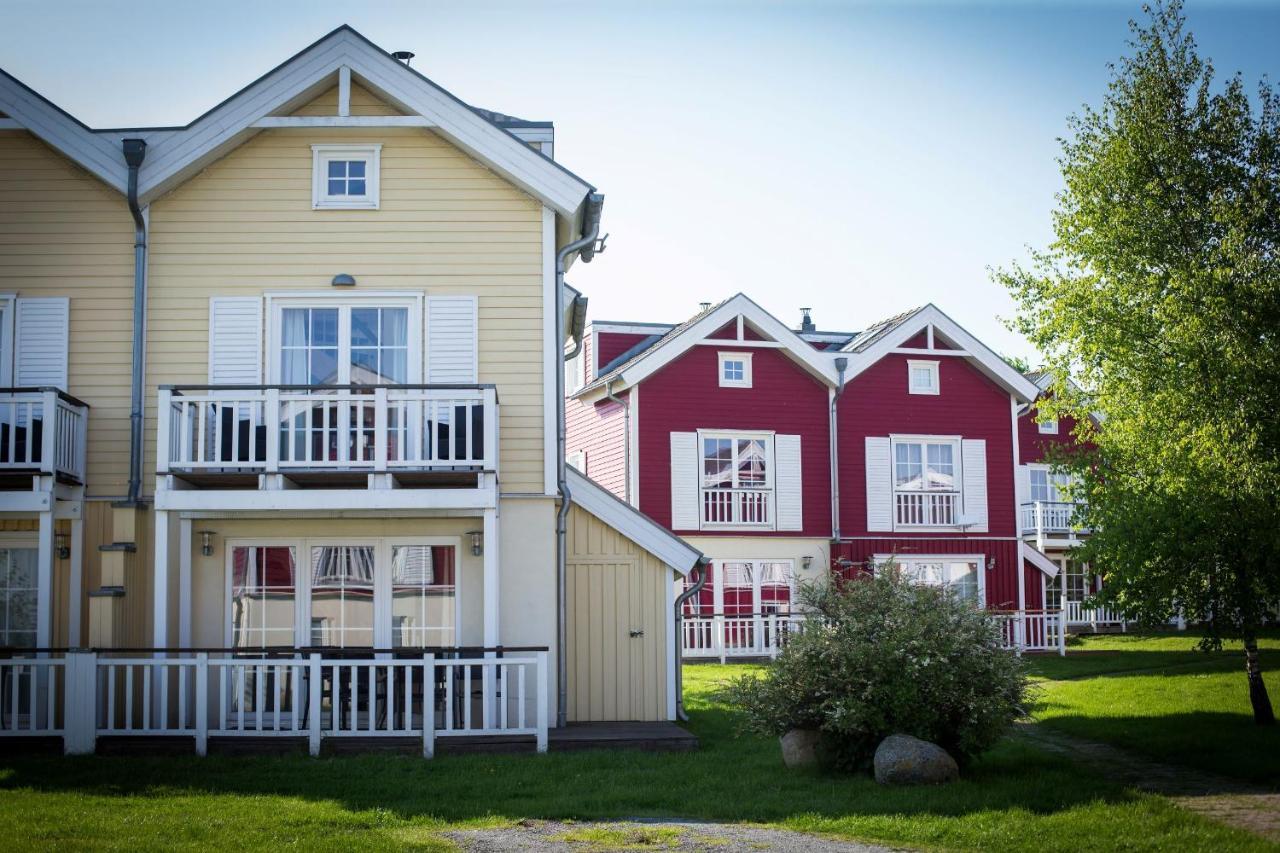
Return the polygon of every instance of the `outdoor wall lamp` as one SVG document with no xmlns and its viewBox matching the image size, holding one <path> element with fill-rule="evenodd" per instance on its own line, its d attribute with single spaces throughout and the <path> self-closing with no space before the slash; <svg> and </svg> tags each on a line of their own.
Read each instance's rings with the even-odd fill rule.
<svg viewBox="0 0 1280 853">
<path fill-rule="evenodd" d="M 996 561 L 994 557 L 989 557 L 986 564 L 986 569 L 989 571 L 994 571 L 996 567 Z"/>
<path fill-rule="evenodd" d="M 805 570 L 807 570 L 811 567 L 813 559 L 812 555 L 804 555 L 802 558 L 802 565 Z"/>
<path fill-rule="evenodd" d="M 66 533 L 57 533 L 55 536 L 55 541 L 57 557 L 64 560 L 70 557 L 69 539 Z"/>
<path fill-rule="evenodd" d="M 355 286 L 356 282 L 353 276 L 345 273 L 341 273 L 334 276 L 331 281 L 331 285 L 337 287 L 346 287 Z"/>
<path fill-rule="evenodd" d="M 213 555 L 214 551 L 212 542 L 212 538 L 216 532 L 209 530 L 202 530 L 198 532 L 201 538 L 201 554 L 206 557 Z"/>
<path fill-rule="evenodd" d="M 468 534 L 471 538 L 471 551 L 474 556 L 481 556 L 483 553 L 483 531 L 479 530 L 468 531 Z"/>
</svg>

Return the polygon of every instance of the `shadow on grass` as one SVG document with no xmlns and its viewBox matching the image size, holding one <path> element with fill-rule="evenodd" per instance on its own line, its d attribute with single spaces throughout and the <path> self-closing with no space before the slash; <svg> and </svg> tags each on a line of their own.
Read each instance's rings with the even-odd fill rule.
<svg viewBox="0 0 1280 853">
<path fill-rule="evenodd" d="M 721 821 L 781 821 L 801 815 L 820 820 L 875 816 L 959 817 L 1007 810 L 1042 816 L 1094 803 L 1131 803 L 1137 796 L 1121 786 L 1098 783 L 1094 774 L 1017 739 L 1006 739 L 969 769 L 963 781 L 940 788 L 883 788 L 866 776 L 789 771 L 783 767 L 777 742 L 759 737 L 736 737 L 737 715 L 721 707 L 698 710 L 691 727 L 704 743 L 698 752 L 657 754 L 617 751 L 511 756 L 490 755 L 442 756 L 431 761 L 395 756 L 244 758 L 0 758 L 0 790 L 27 789 L 102 797 L 182 795 L 279 796 L 338 803 L 352 811 L 387 810 L 403 818 L 425 817 L 452 822 L 497 817 L 596 819 L 649 816 L 672 816 Z"/>
<path fill-rule="evenodd" d="M 1067 656 L 1047 655 L 1028 655 L 1024 657 L 1027 672 L 1032 676 L 1056 680 L 1111 678 L 1167 674 L 1171 676 L 1182 675 L 1190 671 L 1218 672 L 1240 670 L 1243 685 L 1243 654 L 1238 651 L 1211 652 L 1113 649 L 1099 650 L 1068 650 Z M 1280 653 L 1273 649 L 1262 649 L 1259 658 L 1265 672 L 1280 669 Z"/>
</svg>

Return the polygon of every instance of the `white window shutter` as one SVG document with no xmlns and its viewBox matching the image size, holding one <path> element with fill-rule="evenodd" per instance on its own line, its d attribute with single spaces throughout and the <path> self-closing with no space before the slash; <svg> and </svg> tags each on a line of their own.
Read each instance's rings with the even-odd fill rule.
<svg viewBox="0 0 1280 853">
<path fill-rule="evenodd" d="M 988 532 L 986 443 L 983 439 L 964 439 L 962 443 L 961 456 L 963 488 L 963 514 L 967 530 L 973 532 Z"/>
<path fill-rule="evenodd" d="M 262 328 L 263 302 L 260 296 L 246 297 L 211 297 L 209 308 L 209 353 L 208 380 L 211 385 L 256 385 L 262 383 Z"/>
<path fill-rule="evenodd" d="M 692 432 L 672 432 L 670 436 L 671 450 L 671 474 L 672 530 L 695 530 L 699 528 L 698 500 L 699 496 L 698 481 L 699 471 L 698 436 Z"/>
<path fill-rule="evenodd" d="M 1031 468 L 1026 463 L 1018 466 L 1017 470 L 1016 491 L 1016 499 L 1020 512 L 1022 504 L 1031 502 L 1031 477 L 1030 479 Z"/>
<path fill-rule="evenodd" d="M 69 299 L 64 297 L 45 298 L 20 298 L 16 300 L 14 385 L 18 387 L 56 387 L 67 391 L 68 378 Z"/>
<path fill-rule="evenodd" d="M 867 529 L 871 532 L 884 532 L 893 530 L 893 499 L 891 457 L 891 443 L 888 437 L 867 436 L 865 440 L 867 519 Z"/>
<path fill-rule="evenodd" d="M 478 382 L 478 298 L 473 295 L 454 295 L 450 296 L 432 296 L 427 298 L 427 327 L 426 336 L 427 382 L 443 384 L 473 384 Z"/>
<path fill-rule="evenodd" d="M 776 507 L 776 526 L 778 530 L 801 530 L 803 526 L 802 499 L 801 437 L 797 435 L 776 435 L 775 440 L 775 483 Z"/>
</svg>

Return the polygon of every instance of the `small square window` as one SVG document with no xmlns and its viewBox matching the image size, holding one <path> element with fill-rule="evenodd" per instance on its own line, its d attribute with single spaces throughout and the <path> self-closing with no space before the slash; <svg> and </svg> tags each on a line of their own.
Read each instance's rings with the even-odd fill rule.
<svg viewBox="0 0 1280 853">
<path fill-rule="evenodd" d="M 909 384 L 909 393 L 914 394 L 936 395 L 940 393 L 939 380 L 939 363 L 935 361 L 908 360 Z"/>
<path fill-rule="evenodd" d="M 1044 420 L 1038 421 L 1038 429 L 1040 434 L 1059 434 L 1058 419 L 1048 419 Z"/>
<path fill-rule="evenodd" d="M 752 383 L 751 358 L 751 353 L 735 353 L 721 352 L 718 360 L 719 370 L 719 386 L 724 387 L 733 387 L 750 388 Z"/>
<path fill-rule="evenodd" d="M 380 144 L 361 145 L 313 145 L 313 209 L 377 209 L 379 205 L 379 178 Z"/>
</svg>

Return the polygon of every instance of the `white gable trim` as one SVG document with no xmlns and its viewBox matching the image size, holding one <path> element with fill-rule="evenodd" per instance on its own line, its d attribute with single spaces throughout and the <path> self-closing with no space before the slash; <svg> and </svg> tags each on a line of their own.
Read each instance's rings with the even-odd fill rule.
<svg viewBox="0 0 1280 853">
<path fill-rule="evenodd" d="M 913 337 L 930 328 L 966 353 L 970 361 L 982 372 L 1005 389 L 1017 395 L 1025 401 L 1032 401 L 1041 393 L 1039 388 L 934 305 L 928 304 L 875 342 L 864 351 L 848 353 L 850 361 L 846 376 L 849 381 L 886 356 L 901 348 Z M 946 353 L 946 350 L 923 350 L 911 349 L 912 353 Z"/>
<path fill-rule="evenodd" d="M 566 468 L 566 476 L 573 503 L 600 519 L 681 574 L 686 575 L 703 557 L 702 553 L 669 531 L 572 468 Z"/>
<path fill-rule="evenodd" d="M 739 293 L 708 313 L 667 342 L 650 350 L 615 379 L 614 391 L 637 384 L 704 341 L 708 344 L 730 349 L 752 343 L 731 339 L 711 339 L 707 337 L 737 318 L 744 318 L 760 333 L 780 345 L 779 349 L 786 351 L 796 363 L 816 378 L 831 386 L 837 385 L 837 377 L 831 356 L 816 350 L 785 325 L 743 294 Z"/>
<path fill-rule="evenodd" d="M 1022 560 L 1029 562 L 1049 578 L 1055 578 L 1059 571 L 1059 566 L 1036 548 L 1025 542 L 1020 542 L 1020 547 Z M 1020 573 L 1022 569 L 1021 563 L 1018 568 Z"/>
</svg>

